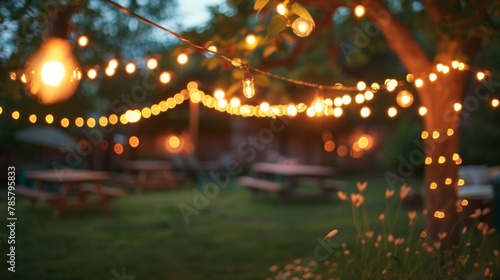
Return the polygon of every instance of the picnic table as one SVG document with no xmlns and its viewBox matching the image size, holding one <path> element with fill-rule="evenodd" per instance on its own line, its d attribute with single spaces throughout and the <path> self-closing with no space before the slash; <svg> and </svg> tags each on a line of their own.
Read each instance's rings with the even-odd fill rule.
<svg viewBox="0 0 500 280">
<path fill-rule="evenodd" d="M 54 207 L 53 218 L 60 218 L 64 209 L 69 208 L 101 206 L 107 214 L 110 210 L 109 206 L 112 199 L 123 196 L 124 192 L 122 189 L 103 186 L 103 182 L 110 179 L 110 173 L 99 171 L 68 169 L 52 169 L 50 170 L 32 171 L 25 174 L 26 178 L 34 181 L 34 186 L 32 187 L 21 185 L 16 186 L 16 193 L 29 199 L 30 207 L 33 209 L 38 200 L 50 203 Z M 97 195 L 97 200 L 90 201 L 87 197 L 91 194 Z M 49 188 L 56 188 L 56 192 L 49 191 Z"/>
<path fill-rule="evenodd" d="M 296 191 L 299 185 L 306 185 L 317 187 L 319 191 L 318 193 L 313 193 L 312 197 L 327 198 L 331 192 L 343 189 L 345 184 L 344 182 L 338 180 L 330 179 L 335 170 L 331 167 L 315 165 L 297 164 L 277 163 L 259 162 L 252 165 L 249 173 L 255 176 L 244 176 L 240 177 L 238 182 L 242 186 L 250 189 L 255 194 L 262 191 L 272 192 L 280 194 L 284 200 L 295 197 L 305 197 L 305 195 L 299 195 Z"/>
<path fill-rule="evenodd" d="M 175 187 L 178 181 L 183 180 L 184 175 L 180 173 L 174 173 L 172 170 L 173 166 L 170 161 L 162 160 L 129 160 L 121 162 L 121 167 L 124 173 L 114 177 L 114 180 L 127 185 L 134 187 L 138 193 L 142 193 L 146 189 L 156 188 Z"/>
</svg>

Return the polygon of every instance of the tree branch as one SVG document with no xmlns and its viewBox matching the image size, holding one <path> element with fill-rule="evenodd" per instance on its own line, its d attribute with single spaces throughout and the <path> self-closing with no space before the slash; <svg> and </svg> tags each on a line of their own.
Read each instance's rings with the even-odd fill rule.
<svg viewBox="0 0 500 280">
<path fill-rule="evenodd" d="M 430 17 L 433 22 L 437 24 L 438 23 L 442 20 L 443 16 L 443 12 L 436 0 L 422 0 L 426 8 L 426 10 Z"/>
<path fill-rule="evenodd" d="M 390 47 L 396 54 L 408 72 L 417 74 L 428 71 L 433 65 L 431 60 L 427 57 L 422 48 L 415 39 L 408 28 L 393 14 L 388 10 L 384 3 L 379 0 L 363 0 L 362 3 L 365 7 L 368 16 L 374 21 L 375 21 L 386 39 Z"/>
</svg>

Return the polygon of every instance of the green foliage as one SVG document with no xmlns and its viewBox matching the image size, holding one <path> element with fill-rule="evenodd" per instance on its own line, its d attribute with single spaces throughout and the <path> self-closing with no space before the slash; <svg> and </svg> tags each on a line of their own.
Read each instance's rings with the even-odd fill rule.
<svg viewBox="0 0 500 280">
<path fill-rule="evenodd" d="M 267 30 L 266 38 L 270 38 L 273 37 L 280 32 L 284 30 L 287 26 L 287 19 L 279 14 L 275 14 L 271 19 L 268 25 Z"/>
</svg>

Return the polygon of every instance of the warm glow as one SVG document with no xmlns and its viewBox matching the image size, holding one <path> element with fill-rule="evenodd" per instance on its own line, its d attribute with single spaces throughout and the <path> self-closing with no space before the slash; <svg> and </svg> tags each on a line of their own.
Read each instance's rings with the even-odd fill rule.
<svg viewBox="0 0 500 280">
<path fill-rule="evenodd" d="M 469 203 L 467 199 L 463 199 L 461 202 L 461 206 L 468 206 Z"/>
<path fill-rule="evenodd" d="M 248 34 L 245 39 L 246 44 L 250 47 L 254 48 L 257 42 L 257 39 L 255 35 L 253 34 Z"/>
<path fill-rule="evenodd" d="M 419 115 L 423 116 L 427 114 L 427 108 L 423 106 L 421 106 L 418 111 L 419 113 Z"/>
<path fill-rule="evenodd" d="M 452 61 L 451 66 L 452 64 L 452 68 L 457 69 L 459 64 L 459 62 L 457 61 Z"/>
<path fill-rule="evenodd" d="M 497 107 L 500 105 L 500 101 L 497 99 L 492 99 L 491 103 L 492 107 L 496 108 Z"/>
<path fill-rule="evenodd" d="M 410 83 L 414 81 L 414 75 L 412 74 L 407 74 L 406 77 L 407 82 L 411 82 Z"/>
<path fill-rule="evenodd" d="M 84 124 L 84 119 L 80 117 L 77 117 L 75 120 L 75 125 L 78 127 L 82 127 Z"/>
<path fill-rule="evenodd" d="M 436 189 L 437 187 L 437 183 L 433 182 L 431 182 L 429 188 L 432 189 Z"/>
<path fill-rule="evenodd" d="M 223 99 L 225 96 L 225 92 L 221 89 L 218 89 L 214 90 L 213 96 L 218 100 Z"/>
<path fill-rule="evenodd" d="M 33 114 L 29 116 L 29 120 L 31 123 L 35 123 L 37 120 L 37 116 Z"/>
<path fill-rule="evenodd" d="M 98 121 L 100 126 L 104 127 L 108 124 L 108 120 L 105 116 L 101 116 Z"/>
<path fill-rule="evenodd" d="M 147 118 L 151 117 L 152 113 L 150 108 L 148 107 L 146 107 L 141 110 L 141 114 L 143 118 Z"/>
<path fill-rule="evenodd" d="M 354 9 L 354 13 L 356 17 L 360 18 L 360 17 L 364 16 L 365 12 L 365 7 L 362 5 L 357 5 Z"/>
<path fill-rule="evenodd" d="M 12 114 L 12 118 L 16 120 L 19 119 L 20 115 L 21 114 L 17 111 L 13 111 Z"/>
<path fill-rule="evenodd" d="M 433 131 L 432 136 L 433 139 L 438 139 L 440 137 L 440 133 L 437 131 Z"/>
<path fill-rule="evenodd" d="M 394 107 L 390 107 L 387 112 L 388 116 L 391 117 L 391 118 L 396 116 L 397 114 L 397 109 Z"/>
<path fill-rule="evenodd" d="M 122 145 L 118 143 L 114 145 L 114 152 L 119 155 L 123 153 L 124 149 L 123 150 L 123 145 Z"/>
<path fill-rule="evenodd" d="M 114 75 L 116 70 L 114 69 L 116 68 L 107 67 L 105 70 L 105 74 L 108 76 L 112 76 Z"/>
<path fill-rule="evenodd" d="M 334 107 L 333 114 L 335 117 L 339 117 L 342 116 L 343 112 L 343 109 L 339 107 L 336 107 L 335 109 Z"/>
<path fill-rule="evenodd" d="M 108 68 L 115 69 L 118 67 L 118 60 L 116 59 L 111 59 L 108 63 Z"/>
<path fill-rule="evenodd" d="M 64 65 L 60 62 L 56 61 L 50 61 L 45 63 L 42 67 L 41 72 L 41 78 L 44 83 L 50 86 L 55 87 L 56 87 L 60 85 L 64 77 L 65 73 Z"/>
<path fill-rule="evenodd" d="M 460 158 L 459 154 L 455 153 L 452 155 L 452 160 L 456 161 L 457 160 Z"/>
<path fill-rule="evenodd" d="M 240 106 L 241 102 L 239 98 L 237 97 L 232 97 L 230 100 L 230 105 L 234 107 L 236 107 Z"/>
<path fill-rule="evenodd" d="M 87 122 L 87 126 L 90 128 L 91 128 L 95 127 L 96 123 L 95 119 L 93 118 L 88 118 L 86 124 Z"/>
<path fill-rule="evenodd" d="M 457 69 L 460 71 L 464 70 L 465 68 L 465 64 L 461 62 L 459 62 L 458 65 Z"/>
<path fill-rule="evenodd" d="M 463 186 L 465 183 L 464 179 L 458 179 L 457 184 L 459 186 Z"/>
<path fill-rule="evenodd" d="M 88 37 L 87 37 L 83 35 L 79 37 L 78 40 L 78 44 L 80 47 L 84 47 L 88 45 Z"/>
<path fill-rule="evenodd" d="M 127 63 L 125 67 L 125 71 L 129 74 L 131 74 L 135 72 L 136 68 L 135 64 L 132 62 L 128 62 L 130 63 Z"/>
<path fill-rule="evenodd" d="M 324 144 L 324 147 L 325 151 L 330 152 L 334 151 L 335 147 L 335 143 L 331 140 L 327 140 Z"/>
<path fill-rule="evenodd" d="M 452 179 L 450 178 L 446 178 L 445 181 L 446 186 L 447 185 L 451 185 L 452 181 Z"/>
<path fill-rule="evenodd" d="M 338 156 L 343 157 L 345 157 L 348 153 L 348 148 L 344 145 L 342 145 L 338 147 L 337 152 Z"/>
<path fill-rule="evenodd" d="M 454 103 L 454 107 L 453 105 L 455 111 L 457 111 L 457 112 L 461 110 L 462 109 L 462 105 L 459 103 Z"/>
<path fill-rule="evenodd" d="M 218 50 L 216 46 L 212 45 L 208 47 L 207 50 L 211 52 L 217 52 L 217 50 Z"/>
<path fill-rule="evenodd" d="M 360 104 L 364 102 L 365 100 L 365 98 L 363 94 L 360 93 L 356 95 L 355 98 L 355 102 L 358 104 Z"/>
<path fill-rule="evenodd" d="M 365 91 L 364 96 L 365 99 L 368 100 L 372 100 L 374 96 L 373 92 L 369 90 L 367 91 Z"/>
<path fill-rule="evenodd" d="M 186 64 L 187 63 L 189 58 L 187 54 L 185 53 L 180 53 L 177 57 L 177 62 L 182 65 Z"/>
<path fill-rule="evenodd" d="M 441 164 L 445 163 L 446 159 L 444 156 L 439 156 L 438 161 L 439 164 Z"/>
<path fill-rule="evenodd" d="M 398 81 L 394 79 L 387 79 L 385 85 L 386 83 L 386 90 L 390 92 L 395 90 L 398 85 Z"/>
<path fill-rule="evenodd" d="M 270 107 L 269 103 L 265 102 L 262 102 L 259 107 L 262 112 L 268 112 L 270 108 Z"/>
<path fill-rule="evenodd" d="M 372 148 L 373 144 L 373 140 L 371 136 L 365 134 L 360 137 L 357 142 L 360 149 L 368 150 Z"/>
<path fill-rule="evenodd" d="M 371 110 L 367 107 L 363 107 L 360 111 L 360 113 L 361 117 L 366 118 L 370 116 L 371 112 Z"/>
<path fill-rule="evenodd" d="M 427 139 L 429 135 L 430 134 L 426 131 L 422 131 L 421 136 L 422 139 Z"/>
<path fill-rule="evenodd" d="M 291 26 L 293 31 L 297 36 L 301 37 L 305 37 L 309 35 L 310 35 L 314 28 L 314 24 L 310 19 L 302 17 L 298 17 L 300 18 L 295 19 L 292 24 Z"/>
<path fill-rule="evenodd" d="M 93 69 L 89 69 L 87 73 L 87 77 L 92 80 L 96 78 L 97 76 L 97 72 L 96 70 L 92 68 Z"/>
<path fill-rule="evenodd" d="M 348 105 L 350 104 L 352 100 L 351 96 L 346 94 L 346 96 L 345 94 L 342 98 L 342 102 L 344 105 Z"/>
<path fill-rule="evenodd" d="M 109 123 L 113 125 L 117 123 L 118 121 L 118 116 L 116 114 L 112 114 L 107 118 L 109 119 Z"/>
<path fill-rule="evenodd" d="M 131 136 L 129 139 L 129 145 L 134 148 L 138 147 L 139 143 L 139 141 L 138 137 L 134 136 Z"/>
<path fill-rule="evenodd" d="M 425 164 L 428 165 L 432 164 L 432 158 L 430 157 L 426 157 L 425 160 Z"/>
<path fill-rule="evenodd" d="M 141 117 L 141 114 L 139 110 L 127 110 L 125 114 L 125 119 L 130 123 L 134 123 L 139 121 Z"/>
<path fill-rule="evenodd" d="M 61 118 L 60 124 L 61 122 L 61 126 L 65 128 L 69 126 L 69 122 L 70 123 L 68 118 L 63 118 L 62 120 Z"/>
<path fill-rule="evenodd" d="M 483 80 L 485 77 L 485 76 L 484 72 L 477 72 L 476 77 L 479 81 Z"/>
<path fill-rule="evenodd" d="M 165 71 L 160 74 L 159 79 L 161 83 L 166 84 L 170 82 L 171 80 L 171 74 L 169 72 Z"/>
<path fill-rule="evenodd" d="M 432 82 L 436 81 L 437 77 L 438 76 L 434 73 L 430 73 L 432 74 L 429 74 L 429 80 Z"/>
<path fill-rule="evenodd" d="M 281 3 L 276 6 L 276 10 L 278 14 L 283 15 L 286 13 L 286 8 L 284 4 L 282 3 Z"/>
<path fill-rule="evenodd" d="M 52 124 L 54 120 L 54 119 L 53 115 L 49 114 L 47 116 L 46 114 L 45 120 L 48 124 Z"/>
<path fill-rule="evenodd" d="M 396 98 L 396 102 L 399 103 L 397 104 L 403 108 L 406 108 L 412 105 L 413 101 L 413 96 L 410 92 L 406 90 L 401 90 L 403 91 L 399 92 Z"/>
<path fill-rule="evenodd" d="M 245 73 L 242 81 L 243 85 L 243 92 L 244 96 L 248 98 L 252 98 L 255 94 L 255 90 L 254 85 L 253 78 L 249 73 Z"/>
<path fill-rule="evenodd" d="M 454 134 L 454 130 L 452 128 L 448 128 L 447 131 L 447 136 L 452 136 Z"/>
<path fill-rule="evenodd" d="M 423 80 L 419 78 L 420 79 L 416 79 L 415 82 L 415 86 L 418 88 L 422 87 L 424 83 L 423 84 Z"/>
<path fill-rule="evenodd" d="M 151 69 L 156 69 L 158 65 L 158 61 L 154 58 L 150 58 L 149 60 L 148 58 L 147 64 L 147 68 L 153 70 Z"/>
<path fill-rule="evenodd" d="M 434 217 L 439 218 L 441 219 L 445 217 L 445 213 L 441 211 L 435 211 L 434 216 Z"/>
<path fill-rule="evenodd" d="M 366 89 L 366 83 L 362 81 L 361 81 L 357 83 L 357 89 L 360 91 L 362 91 Z"/>
<path fill-rule="evenodd" d="M 297 114 L 297 107 L 295 105 L 291 104 L 287 106 L 287 115 L 292 116 L 296 116 Z"/>
</svg>

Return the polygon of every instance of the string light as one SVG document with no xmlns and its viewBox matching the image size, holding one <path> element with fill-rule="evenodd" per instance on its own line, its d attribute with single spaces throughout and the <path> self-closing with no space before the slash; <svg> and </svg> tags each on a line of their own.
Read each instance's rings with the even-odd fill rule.
<svg viewBox="0 0 500 280">
<path fill-rule="evenodd" d="M 177 57 L 177 62 L 181 65 L 183 65 L 187 63 L 189 59 L 188 55 L 185 53 L 180 53 Z"/>
<path fill-rule="evenodd" d="M 83 35 L 79 37 L 78 40 L 78 44 L 80 47 L 84 47 L 88 45 L 89 40 L 87 39 L 89 38 L 84 35 Z"/>
<path fill-rule="evenodd" d="M 282 3 L 281 3 L 277 5 L 276 8 L 277 13 L 281 15 L 285 15 L 286 11 L 286 8 L 284 4 Z"/>
<path fill-rule="evenodd" d="M 419 115 L 423 116 L 427 114 L 427 108 L 423 106 L 421 106 L 418 111 Z"/>
<path fill-rule="evenodd" d="M 147 68 L 152 70 L 157 68 L 158 64 L 158 61 L 154 58 L 150 58 L 149 60 L 148 58 L 147 64 Z"/>
<path fill-rule="evenodd" d="M 131 74 L 135 72 L 136 68 L 135 64 L 132 62 L 128 62 L 130 63 L 127 63 L 125 67 L 125 71 L 129 74 Z"/>
<path fill-rule="evenodd" d="M 497 107 L 500 105 L 500 101 L 497 99 L 492 99 L 491 102 L 492 107 L 496 108 Z"/>
<path fill-rule="evenodd" d="M 402 90 L 404 91 L 399 92 L 396 98 L 396 102 L 399 103 L 397 104 L 403 108 L 406 108 L 412 105 L 414 99 L 412 94 L 408 91 L 406 90 Z"/>
<path fill-rule="evenodd" d="M 355 5 L 354 11 L 354 15 L 355 13 L 356 17 L 360 18 L 364 16 L 365 14 L 365 7 L 362 5 L 357 5 L 356 7 Z"/>
<path fill-rule="evenodd" d="M 454 104 L 453 106 L 455 111 L 457 112 L 461 110 L 462 109 L 462 105 L 459 103 L 454 103 Z"/>
<path fill-rule="evenodd" d="M 371 110 L 369 108 L 365 106 L 366 107 L 363 107 L 360 111 L 360 113 L 361 117 L 366 118 L 370 116 L 371 112 Z"/>
<path fill-rule="evenodd" d="M 314 28 L 314 24 L 310 19 L 303 17 L 299 17 L 293 21 L 291 27 L 293 31 L 297 36 L 302 37 L 306 37 L 311 34 Z"/>
<path fill-rule="evenodd" d="M 388 116 L 392 118 L 396 116 L 397 114 L 397 109 L 394 107 L 390 107 L 387 112 Z"/>
<path fill-rule="evenodd" d="M 485 76 L 484 72 L 477 72 L 476 76 L 477 80 L 482 81 L 485 77 Z"/>
<path fill-rule="evenodd" d="M 213 94 L 216 99 L 219 100 L 224 98 L 225 96 L 225 92 L 221 89 L 216 89 Z"/>
<path fill-rule="evenodd" d="M 91 80 L 95 79 L 97 76 L 97 72 L 96 70 L 92 68 L 93 69 L 89 69 L 87 73 L 87 77 Z"/>
<path fill-rule="evenodd" d="M 245 39 L 246 44 L 250 47 L 252 48 L 256 46 L 257 40 L 256 36 L 253 34 L 248 34 Z"/>
<path fill-rule="evenodd" d="M 171 80 L 171 74 L 169 72 L 165 71 L 160 74 L 159 79 L 161 83 L 166 84 L 170 82 Z"/>
<path fill-rule="evenodd" d="M 253 76 L 250 72 L 248 68 L 244 72 L 242 81 L 243 87 L 243 92 L 244 96 L 248 98 L 252 98 L 255 94 L 255 92 Z"/>
</svg>

